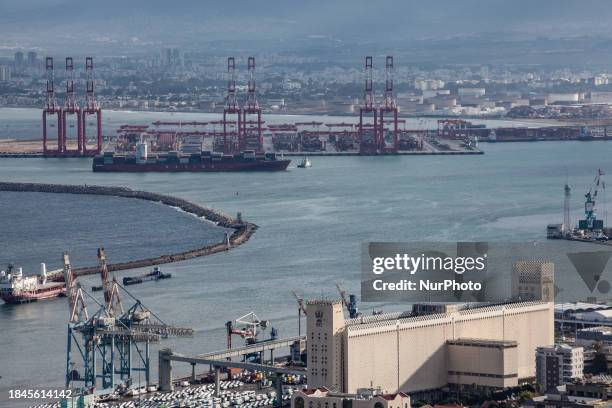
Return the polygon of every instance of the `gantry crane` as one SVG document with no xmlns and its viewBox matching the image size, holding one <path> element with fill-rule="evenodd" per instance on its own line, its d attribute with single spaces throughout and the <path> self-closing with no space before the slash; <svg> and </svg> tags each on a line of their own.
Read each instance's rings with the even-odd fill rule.
<svg viewBox="0 0 612 408">
<path fill-rule="evenodd" d="M 240 134 L 242 126 L 241 119 L 241 108 L 236 97 L 235 66 L 235 57 L 229 57 L 227 61 L 228 82 L 226 99 L 223 114 L 223 153 L 229 153 L 240 148 Z M 237 120 L 232 122 L 228 122 L 228 116 L 232 115 L 236 115 Z M 228 128 L 228 126 L 234 129 L 231 132 Z"/>
<path fill-rule="evenodd" d="M 45 61 L 46 83 L 46 97 L 45 106 L 42 113 L 43 141 L 43 152 L 45 155 L 50 154 L 58 154 L 62 153 L 62 148 L 63 144 L 62 140 L 63 136 L 62 123 L 62 108 L 58 103 L 55 92 L 54 79 L 54 66 L 52 57 L 46 57 Z M 48 120 L 51 127 L 56 126 L 57 128 L 57 149 L 50 149 L 48 145 L 49 141 L 49 130 L 47 124 Z"/>
<path fill-rule="evenodd" d="M 62 133 L 61 152 L 65 154 L 82 154 L 84 145 L 83 136 L 82 111 L 76 99 L 74 89 L 74 65 L 72 57 L 65 57 L 66 81 L 66 93 L 64 105 L 61 114 L 62 126 Z M 76 139 L 77 144 L 76 148 L 69 149 L 67 142 L 68 138 L 68 129 L 75 127 L 74 123 L 68 125 L 68 116 L 76 116 Z"/>
<path fill-rule="evenodd" d="M 378 150 L 377 142 L 378 116 L 377 108 L 375 106 L 372 82 L 373 84 L 373 71 L 372 56 L 366 56 L 365 61 L 365 81 L 363 99 L 363 104 L 360 108 L 358 129 L 360 148 L 360 153 L 376 153 Z M 366 117 L 372 117 L 372 123 L 366 123 Z"/>
<path fill-rule="evenodd" d="M 81 289 L 74 276 L 68 255 L 64 253 L 64 275 L 66 280 L 70 314 L 68 329 L 66 372 L 66 386 L 75 388 L 74 383 L 82 383 L 81 390 L 87 390 L 98 385 L 96 380 L 101 379 L 102 388 L 113 388 L 117 385 L 114 378 L 118 375 L 125 384 L 131 384 L 134 371 L 144 372 L 146 385 L 150 383 L 150 357 L 149 353 L 150 343 L 172 335 L 179 336 L 192 336 L 193 329 L 170 326 L 165 323 L 122 286 L 118 282 L 114 276 L 110 280 L 104 248 L 99 248 L 98 253 L 100 271 L 104 292 L 104 304 Z M 88 316 L 84 294 L 100 308 L 93 316 Z M 124 312 L 120 291 L 136 302 Z M 81 359 L 75 359 L 72 353 L 74 348 L 75 355 Z"/>
</svg>

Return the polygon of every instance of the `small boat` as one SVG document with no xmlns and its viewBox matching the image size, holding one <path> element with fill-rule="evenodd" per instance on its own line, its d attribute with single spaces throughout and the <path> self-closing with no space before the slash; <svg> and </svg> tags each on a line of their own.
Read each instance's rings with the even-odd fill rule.
<svg viewBox="0 0 612 408">
<path fill-rule="evenodd" d="M 152 280 L 155 281 L 163 279 L 168 279 L 172 277 L 171 273 L 162 273 L 159 267 L 154 267 L 153 271 L 147 273 L 132 277 L 123 277 L 123 285 L 131 285 L 143 283 L 143 282 Z"/>
<path fill-rule="evenodd" d="M 297 165 L 298 168 L 310 168 L 312 165 L 311 161 L 306 157 L 304 157 L 300 164 Z"/>
</svg>

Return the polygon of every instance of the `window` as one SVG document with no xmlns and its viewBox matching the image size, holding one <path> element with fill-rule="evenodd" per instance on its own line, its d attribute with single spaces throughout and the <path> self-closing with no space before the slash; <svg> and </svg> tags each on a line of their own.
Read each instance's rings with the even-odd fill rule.
<svg viewBox="0 0 612 408">
<path fill-rule="evenodd" d="M 377 402 L 374 404 L 374 408 L 384 408 L 383 404 L 381 402 Z"/>
<path fill-rule="evenodd" d="M 294 408 L 304 408 L 304 399 L 301 397 L 296 397 L 295 402 L 294 400 L 295 404 Z"/>
</svg>

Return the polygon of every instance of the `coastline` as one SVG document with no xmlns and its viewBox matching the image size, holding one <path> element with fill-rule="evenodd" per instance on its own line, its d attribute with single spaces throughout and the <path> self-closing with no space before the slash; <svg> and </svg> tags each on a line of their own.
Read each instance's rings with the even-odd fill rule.
<svg viewBox="0 0 612 408">
<path fill-rule="evenodd" d="M 158 202 L 164 205 L 174 207 L 225 228 L 233 229 L 235 231 L 229 236 L 230 245 L 229 249 L 224 239 L 220 242 L 181 252 L 170 254 L 163 254 L 155 257 L 117 263 L 108 264 L 109 271 L 116 271 L 158 265 L 190 259 L 222 252 L 243 244 L 248 241 L 259 226 L 245 221 L 241 222 L 237 219 L 222 212 L 199 205 L 177 197 L 161 194 L 131 189 L 124 187 L 80 185 L 47 184 L 33 183 L 0 182 L 0 191 L 23 192 L 34 192 L 68 194 L 82 194 L 112 196 L 139 199 L 149 201 Z M 99 272 L 98 266 L 74 268 L 75 276 L 95 274 Z M 49 275 L 49 280 L 56 281 L 63 281 L 63 274 Z"/>
</svg>

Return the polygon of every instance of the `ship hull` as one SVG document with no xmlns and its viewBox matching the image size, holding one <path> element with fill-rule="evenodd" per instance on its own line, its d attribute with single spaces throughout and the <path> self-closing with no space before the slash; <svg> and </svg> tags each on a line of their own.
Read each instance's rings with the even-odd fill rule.
<svg viewBox="0 0 612 408">
<path fill-rule="evenodd" d="M 5 303 L 10 304 L 18 304 L 34 302 L 41 300 L 49 299 L 58 297 L 65 296 L 66 291 L 64 286 L 58 286 L 51 288 L 25 292 L 16 293 L 10 292 L 4 292 L 0 293 L 0 297 Z"/>
<path fill-rule="evenodd" d="M 273 160 L 269 161 L 256 161 L 195 163 L 177 163 L 173 164 L 165 163 L 145 163 L 141 164 L 133 163 L 112 163 L 108 164 L 102 163 L 94 163 L 93 168 L 93 172 L 241 172 L 282 171 L 286 170 L 291 161 L 289 160 Z"/>
</svg>

